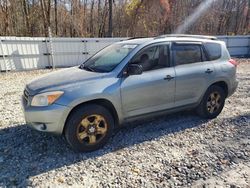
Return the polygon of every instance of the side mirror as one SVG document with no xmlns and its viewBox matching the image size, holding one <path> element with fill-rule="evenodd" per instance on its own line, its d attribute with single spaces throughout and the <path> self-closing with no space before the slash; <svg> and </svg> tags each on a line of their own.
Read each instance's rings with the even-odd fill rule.
<svg viewBox="0 0 250 188">
<path fill-rule="evenodd" d="M 127 71 L 127 75 L 139 75 L 143 73 L 143 67 L 141 65 L 135 64 L 130 64 L 128 67 Z"/>
</svg>

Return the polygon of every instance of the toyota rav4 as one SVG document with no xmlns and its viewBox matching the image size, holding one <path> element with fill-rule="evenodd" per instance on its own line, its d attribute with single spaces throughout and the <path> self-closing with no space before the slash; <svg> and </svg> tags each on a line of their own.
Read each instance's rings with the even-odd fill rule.
<svg viewBox="0 0 250 188">
<path fill-rule="evenodd" d="M 70 146 L 77 151 L 92 151 L 101 148 L 112 135 L 113 130 L 126 122 L 142 118 L 189 109 L 194 109 L 202 118 L 216 118 L 222 111 L 226 98 L 233 94 L 237 87 L 236 74 L 237 63 L 231 58 L 224 42 L 218 40 L 214 37 L 187 35 L 166 35 L 153 38 L 144 38 L 128 40 L 113 44 L 100 51 L 79 66 L 53 72 L 28 83 L 24 91 L 23 100 L 23 106 L 26 122 L 36 130 L 64 135 Z"/>
</svg>

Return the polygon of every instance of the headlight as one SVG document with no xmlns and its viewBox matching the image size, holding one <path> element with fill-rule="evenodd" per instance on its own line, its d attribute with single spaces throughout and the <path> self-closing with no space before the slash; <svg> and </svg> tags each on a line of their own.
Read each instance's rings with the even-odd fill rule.
<svg viewBox="0 0 250 188">
<path fill-rule="evenodd" d="M 36 95 L 32 98 L 31 105 L 32 106 L 48 106 L 52 104 L 63 95 L 64 92 L 60 91 L 56 91 L 52 92 L 49 92 L 43 93 Z"/>
</svg>

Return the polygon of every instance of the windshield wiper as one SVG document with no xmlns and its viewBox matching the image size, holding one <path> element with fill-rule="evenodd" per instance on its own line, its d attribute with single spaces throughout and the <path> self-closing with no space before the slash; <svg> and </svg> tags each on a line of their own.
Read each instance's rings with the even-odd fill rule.
<svg viewBox="0 0 250 188">
<path fill-rule="evenodd" d="M 83 63 L 82 66 L 81 64 L 79 68 L 82 69 L 93 72 L 102 73 L 107 73 L 108 71 L 100 69 L 99 69 L 96 67 L 94 68 L 90 66 L 85 66 Z"/>
<path fill-rule="evenodd" d="M 85 66 L 83 63 L 79 68 L 82 69 L 93 72 L 96 72 L 93 68 Z"/>
</svg>

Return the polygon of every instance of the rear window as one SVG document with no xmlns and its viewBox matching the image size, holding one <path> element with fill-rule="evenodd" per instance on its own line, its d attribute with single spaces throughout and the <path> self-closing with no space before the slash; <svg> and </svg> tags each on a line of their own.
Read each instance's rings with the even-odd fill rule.
<svg viewBox="0 0 250 188">
<path fill-rule="evenodd" d="M 222 53 L 221 46 L 222 45 L 215 43 L 205 43 L 204 46 L 208 55 L 209 60 L 211 61 L 219 59 L 221 56 L 221 51 Z"/>
<path fill-rule="evenodd" d="M 194 63 L 198 62 L 202 62 L 202 54 L 201 50 L 200 45 L 189 45 L 175 44 L 173 47 L 173 53 L 176 67 L 178 65 L 180 65 Z"/>
</svg>

